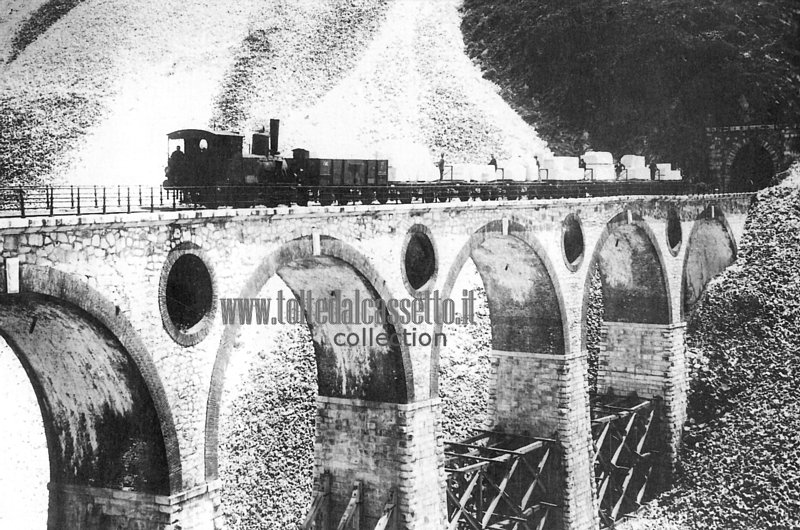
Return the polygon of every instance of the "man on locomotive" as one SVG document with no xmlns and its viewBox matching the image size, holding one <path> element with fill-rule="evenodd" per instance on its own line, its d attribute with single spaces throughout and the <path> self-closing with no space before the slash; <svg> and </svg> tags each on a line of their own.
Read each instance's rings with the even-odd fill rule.
<svg viewBox="0 0 800 530">
<path fill-rule="evenodd" d="M 180 145 L 178 145 L 171 155 L 168 162 L 168 175 L 177 183 L 181 183 L 186 175 L 186 157 L 182 150 Z"/>
</svg>

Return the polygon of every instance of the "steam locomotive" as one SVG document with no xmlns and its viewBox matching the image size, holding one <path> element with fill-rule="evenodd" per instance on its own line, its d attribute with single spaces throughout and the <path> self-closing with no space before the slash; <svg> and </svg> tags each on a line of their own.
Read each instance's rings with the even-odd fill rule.
<svg viewBox="0 0 800 530">
<path fill-rule="evenodd" d="M 282 157 L 279 150 L 279 120 L 272 119 L 268 134 L 264 131 L 253 133 L 250 153 L 243 153 L 244 137 L 237 133 L 195 129 L 182 129 L 168 134 L 168 143 L 176 145 L 168 159 L 164 188 L 177 192 L 183 203 L 212 207 L 293 204 L 305 206 L 314 201 L 324 206 L 360 202 L 364 204 L 395 202 L 407 204 L 417 199 L 425 202 L 478 199 L 485 200 L 633 194 L 665 194 L 686 193 L 686 186 L 680 180 L 680 174 L 663 163 L 655 172 L 644 167 L 644 157 L 626 156 L 621 159 L 626 165 L 624 172 L 615 169 L 610 153 L 587 152 L 581 161 L 576 157 L 551 157 L 533 162 L 511 161 L 494 166 L 482 164 L 457 164 L 449 166 L 447 174 L 433 170 L 436 180 L 406 180 L 394 174 L 388 159 L 345 159 L 311 158 L 308 149 L 292 149 L 292 158 Z"/>
</svg>

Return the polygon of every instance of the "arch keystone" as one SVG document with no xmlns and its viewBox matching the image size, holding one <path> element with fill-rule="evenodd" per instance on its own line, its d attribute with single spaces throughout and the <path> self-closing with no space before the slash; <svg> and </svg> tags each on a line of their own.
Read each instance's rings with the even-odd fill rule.
<svg viewBox="0 0 800 530">
<path fill-rule="evenodd" d="M 312 231 L 312 253 L 315 257 L 321 255 L 321 237 L 320 232 L 315 230 L 316 231 Z"/>
</svg>

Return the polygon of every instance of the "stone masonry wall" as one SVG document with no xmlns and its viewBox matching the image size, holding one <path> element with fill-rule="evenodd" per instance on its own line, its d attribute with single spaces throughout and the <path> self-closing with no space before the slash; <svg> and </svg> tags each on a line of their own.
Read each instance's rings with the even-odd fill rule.
<svg viewBox="0 0 800 530">
<path fill-rule="evenodd" d="M 623 322 L 604 322 L 601 332 L 600 349 L 597 382 L 598 393 L 603 394 L 612 389 L 616 395 L 625 395 L 635 391 L 640 397 L 649 398 L 663 395 L 665 390 L 672 360 L 673 351 L 668 325 L 642 324 Z"/>
<path fill-rule="evenodd" d="M 440 457 L 435 435 L 436 419 L 434 403 L 429 402 L 413 405 L 403 405 L 324 397 L 318 398 L 315 450 L 315 473 L 318 478 L 324 472 L 331 473 L 331 521 L 336 525 L 347 507 L 355 480 L 362 481 L 362 522 L 365 527 L 374 527 L 391 492 L 394 488 L 398 496 L 400 529 L 439 529 L 441 524 L 440 491 L 438 464 Z"/>
<path fill-rule="evenodd" d="M 604 393 L 611 389 L 618 395 L 624 395 L 635 391 L 638 396 L 646 398 L 663 397 L 662 424 L 661 430 L 665 446 L 665 457 L 662 463 L 662 481 L 668 481 L 677 461 L 683 428 L 686 418 L 686 406 L 688 383 L 685 353 L 685 323 L 664 326 L 658 325 L 605 322 L 601 331 L 601 338 L 598 375 L 598 393 Z"/>
<path fill-rule="evenodd" d="M 490 357 L 491 367 L 489 386 L 489 417 L 492 422 L 490 429 L 498 428 L 504 432 L 531 436 L 552 437 L 557 430 L 559 418 L 559 394 L 561 383 L 559 372 L 564 362 L 564 356 L 518 352 L 505 352 L 493 350 Z"/>
<path fill-rule="evenodd" d="M 166 496 L 143 494 L 137 492 L 50 483 L 48 530 L 80 529 L 87 530 L 129 529 L 142 530 L 183 530 L 220 529 L 212 521 L 222 521 L 217 483 L 201 486 L 177 495 Z"/>
</svg>

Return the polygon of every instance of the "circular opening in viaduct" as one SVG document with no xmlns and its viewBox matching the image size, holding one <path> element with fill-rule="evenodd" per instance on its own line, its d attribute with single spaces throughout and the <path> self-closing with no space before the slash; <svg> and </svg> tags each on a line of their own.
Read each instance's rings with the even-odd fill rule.
<svg viewBox="0 0 800 530">
<path fill-rule="evenodd" d="M 670 209 L 668 214 L 667 225 L 667 239 L 669 248 L 672 254 L 676 255 L 680 249 L 682 240 L 682 229 L 679 217 L 676 210 Z"/>
<path fill-rule="evenodd" d="M 562 246 L 565 262 L 571 271 L 575 271 L 580 266 L 584 253 L 584 241 L 582 229 L 579 218 L 575 214 L 571 214 L 563 221 L 562 240 Z"/>
<path fill-rule="evenodd" d="M 193 345 L 201 341 L 208 332 L 214 315 L 215 301 L 214 279 L 212 272 L 206 264 L 199 249 L 185 248 L 174 250 L 169 256 L 162 272 L 159 304 L 165 329 L 176 342 L 185 346 Z"/>
<path fill-rule="evenodd" d="M 185 332 L 200 322 L 205 315 L 212 309 L 212 285 L 210 273 L 200 258 L 192 254 L 186 254 L 179 257 L 173 265 L 169 273 L 166 288 L 166 300 L 167 312 L 174 325 L 180 330 Z"/>
<path fill-rule="evenodd" d="M 406 241 L 404 255 L 404 274 L 411 291 L 417 291 L 421 289 L 433 279 L 437 271 L 435 249 L 432 241 L 426 228 L 420 225 L 415 225 L 410 230 Z"/>
</svg>

